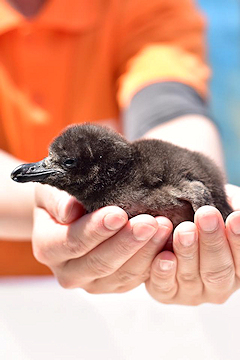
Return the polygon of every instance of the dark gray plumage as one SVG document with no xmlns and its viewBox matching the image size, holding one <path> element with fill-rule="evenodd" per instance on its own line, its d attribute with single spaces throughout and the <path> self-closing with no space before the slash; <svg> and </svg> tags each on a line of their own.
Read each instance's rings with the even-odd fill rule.
<svg viewBox="0 0 240 360">
<path fill-rule="evenodd" d="M 35 181 L 54 186 L 76 197 L 86 208 L 88 213 L 107 205 L 117 205 L 125 210 L 130 218 L 143 212 L 154 216 L 163 215 L 172 220 L 174 226 L 185 220 L 193 220 L 194 212 L 203 205 L 212 205 L 219 209 L 225 219 L 232 210 L 227 201 L 224 186 L 224 180 L 218 168 L 211 160 L 197 152 L 193 152 L 160 140 L 140 140 L 130 143 L 120 135 L 107 128 L 89 124 L 70 126 L 50 144 L 49 156 L 40 162 L 20 165 L 11 174 L 12 179 L 19 182 Z"/>
</svg>

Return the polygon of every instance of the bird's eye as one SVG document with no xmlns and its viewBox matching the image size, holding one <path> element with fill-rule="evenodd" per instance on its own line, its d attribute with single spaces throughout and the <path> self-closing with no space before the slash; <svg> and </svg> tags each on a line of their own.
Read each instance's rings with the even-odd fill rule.
<svg viewBox="0 0 240 360">
<path fill-rule="evenodd" d="M 75 166 L 76 164 L 76 160 L 73 158 L 69 158 L 64 161 L 64 165 L 69 168 L 71 168 Z"/>
</svg>

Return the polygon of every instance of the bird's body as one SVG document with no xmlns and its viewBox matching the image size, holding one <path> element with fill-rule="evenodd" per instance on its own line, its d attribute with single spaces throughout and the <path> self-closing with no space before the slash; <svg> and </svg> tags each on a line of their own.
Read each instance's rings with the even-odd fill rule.
<svg viewBox="0 0 240 360">
<path fill-rule="evenodd" d="M 49 156 L 38 163 L 25 164 L 17 168 L 12 174 L 13 179 L 20 182 L 31 181 L 36 181 L 54 186 L 76 197 L 84 206 L 89 213 L 106 205 L 116 205 L 124 209 L 130 218 L 138 214 L 147 213 L 154 216 L 163 215 L 167 217 L 172 221 L 174 226 L 185 220 L 192 220 L 196 210 L 203 205 L 211 205 L 217 207 L 225 220 L 228 215 L 232 210 L 227 201 L 224 186 L 224 180 L 218 168 L 211 160 L 199 153 L 190 151 L 166 142 L 158 140 L 140 140 L 130 143 L 120 135 L 107 128 L 88 124 L 71 126 L 54 140 L 49 149 Z"/>
</svg>

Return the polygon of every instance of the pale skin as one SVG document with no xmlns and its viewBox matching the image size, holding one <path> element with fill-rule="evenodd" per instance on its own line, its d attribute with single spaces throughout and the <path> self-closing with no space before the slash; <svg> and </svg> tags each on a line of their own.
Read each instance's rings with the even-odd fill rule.
<svg viewBox="0 0 240 360">
<path fill-rule="evenodd" d="M 226 222 L 226 230 L 221 216 L 215 208 L 209 206 L 200 208 L 196 214 L 194 223 L 188 222 L 181 223 L 175 230 L 173 239 L 174 253 L 162 250 L 172 230 L 172 223 L 164 217 L 154 218 L 148 215 L 140 215 L 128 221 L 126 213 L 118 207 L 106 207 L 84 216 L 82 206 L 73 198 L 64 193 L 48 186 L 29 184 L 14 184 L 5 173 L 20 162 L 1 152 L 2 159 L 5 159 L 6 165 L 3 175 L 5 190 L 1 194 L 1 214 L 4 214 L 4 206 L 9 220 L 0 225 L 1 237 L 9 233 L 17 239 L 22 238 L 22 234 L 31 236 L 31 213 L 34 206 L 33 248 L 34 254 L 37 259 L 51 268 L 61 285 L 66 288 L 80 287 L 91 293 L 125 292 L 145 282 L 147 291 L 159 302 L 177 304 L 197 305 L 206 302 L 221 303 L 227 300 L 231 294 L 239 288 L 240 270 L 240 212 L 236 211 L 229 216 Z M 186 147 L 192 148 L 205 153 L 209 151 L 213 159 L 222 167 L 223 163 L 221 147 L 218 132 L 210 121 L 200 116 L 188 115 L 163 124 L 149 132 L 146 136 L 162 138 Z M 228 185 L 229 200 L 235 210 L 240 209 L 240 188 Z M 21 215 L 21 222 L 17 222 L 13 230 L 10 219 L 14 220 Z M 201 143 L 201 137 L 210 143 L 208 148 L 207 143 Z M 36 205 L 33 205 L 34 190 Z M 23 201 L 29 193 L 28 201 Z M 202 223 L 208 230 L 202 229 Z M 11 200 L 12 191 L 15 197 Z M 17 205 L 21 200 L 21 208 Z M 21 186 L 21 191 L 15 191 Z"/>
<path fill-rule="evenodd" d="M 39 260 L 51 267 L 62 285 L 66 287 L 82 287 L 91 292 L 126 291 L 145 281 L 147 289 L 156 300 L 167 303 L 196 304 L 207 302 L 223 302 L 239 287 L 239 234 L 233 234 L 232 229 L 236 228 L 238 233 L 240 221 L 239 212 L 232 213 L 227 220 L 225 230 L 219 213 L 213 208 L 202 208 L 196 213 L 195 224 L 187 222 L 180 224 L 174 234 L 174 254 L 166 251 L 160 253 L 172 228 L 170 222 L 164 218 L 153 219 L 149 216 L 137 217 L 128 222 L 125 214 L 121 209 L 113 207 L 101 209 L 93 214 L 82 216 L 82 208 L 76 201 L 65 194 L 46 186 L 36 186 L 36 204 L 34 215 L 33 247 L 35 255 Z M 0 151 L 1 170 L 0 207 L 0 237 L 19 240 L 32 236 L 32 211 L 34 207 L 34 184 L 21 184 L 21 193 L 18 184 L 14 184 L 9 178 L 9 174 L 13 168 L 21 162 Z M 212 157 L 223 168 L 223 163 L 220 142 L 216 130 L 207 119 L 188 116 L 165 124 L 151 131 L 146 135 L 168 140 L 180 145 L 204 152 Z M 27 17 L 35 16 L 46 0 L 7 0 Z M 209 233 L 200 230 L 199 226 L 202 217 L 207 224 L 213 224 L 212 216 L 218 219 L 218 228 Z M 232 192 L 231 199 L 234 209 L 238 209 L 240 204 L 239 187 L 227 189 Z M 111 214 L 113 219 L 105 217 L 111 229 L 106 229 L 103 219 L 106 213 Z M 141 239 L 145 235 L 146 239 L 136 241 L 134 237 L 139 231 Z M 185 239 L 186 247 L 180 244 L 179 238 Z M 194 240 L 191 245 L 191 233 Z M 158 260 L 162 260 L 162 269 Z M 156 233 L 152 237 L 151 231 Z"/>
</svg>

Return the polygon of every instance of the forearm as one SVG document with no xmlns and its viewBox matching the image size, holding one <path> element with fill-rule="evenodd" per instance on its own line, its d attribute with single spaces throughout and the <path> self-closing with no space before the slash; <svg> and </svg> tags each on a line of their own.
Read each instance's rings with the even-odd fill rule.
<svg viewBox="0 0 240 360">
<path fill-rule="evenodd" d="M 7 239 L 16 240 L 29 239 L 31 238 L 32 224 L 32 215 L 34 200 L 34 184 L 30 183 L 22 184 L 18 184 L 11 180 L 10 175 L 11 172 L 21 161 L 13 157 L 5 152 L 0 150 L 0 161 L 1 165 L 0 170 L 0 180 L 1 184 L 0 191 L 0 239 Z"/>
<path fill-rule="evenodd" d="M 194 151 L 198 151 L 206 155 L 215 161 L 224 173 L 224 159 L 219 132 L 213 122 L 206 117 L 200 115 L 196 115 L 185 115 L 163 123 L 153 128 L 143 136 L 147 138 L 156 138 L 167 141 Z"/>
<path fill-rule="evenodd" d="M 140 137 L 147 137 L 158 138 L 192 150 L 202 152 L 214 160 L 220 167 L 223 171 L 224 167 L 223 155 L 219 133 L 217 128 L 210 118 L 207 101 L 200 97 L 198 93 L 192 88 L 181 83 L 173 82 L 160 82 L 148 86 L 139 91 L 133 98 L 128 108 L 123 112 L 124 128 L 125 134 L 130 140 L 134 140 Z"/>
</svg>

